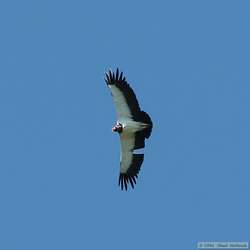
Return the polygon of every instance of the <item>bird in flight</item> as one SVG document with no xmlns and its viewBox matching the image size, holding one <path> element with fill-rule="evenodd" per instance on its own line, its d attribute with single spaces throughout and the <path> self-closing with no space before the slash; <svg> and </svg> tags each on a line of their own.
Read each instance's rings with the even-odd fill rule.
<svg viewBox="0 0 250 250">
<path fill-rule="evenodd" d="M 134 153 L 134 150 L 140 149 L 145 147 L 145 138 L 147 139 L 150 137 L 153 125 L 152 121 L 149 115 L 145 112 L 141 110 L 135 94 L 123 75 L 123 72 L 120 73 L 118 67 L 115 73 L 110 70 L 105 75 L 105 81 L 111 92 L 115 106 L 116 111 L 117 115 L 117 121 L 116 125 L 111 130 L 118 133 L 120 137 L 121 150 L 120 157 L 120 164 L 119 185 L 123 191 L 124 187 L 127 190 L 129 183 L 133 189 L 145 156 L 141 153 Z"/>
</svg>

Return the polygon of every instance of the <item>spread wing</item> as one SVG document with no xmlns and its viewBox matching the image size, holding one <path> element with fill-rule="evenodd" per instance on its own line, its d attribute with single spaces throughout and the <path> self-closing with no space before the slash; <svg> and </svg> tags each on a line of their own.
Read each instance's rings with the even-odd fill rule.
<svg viewBox="0 0 250 250">
<path fill-rule="evenodd" d="M 135 93 L 127 82 L 125 77 L 123 77 L 123 72 L 119 73 L 119 69 L 117 67 L 116 74 L 109 71 L 106 75 L 105 80 L 107 84 L 111 91 L 111 94 L 113 98 L 118 118 L 118 120 L 126 118 L 132 119 L 136 120 L 136 118 L 140 113 L 140 109 Z"/>
<path fill-rule="evenodd" d="M 126 135 L 120 134 L 121 150 L 120 163 L 120 167 L 119 184 L 119 186 L 120 184 L 122 191 L 124 187 L 127 191 L 128 184 L 130 183 L 133 189 L 136 182 L 137 177 L 138 179 L 138 174 L 144 158 L 144 154 L 134 154 L 133 151 L 135 149 L 136 141 L 136 134 L 134 133 L 130 133 L 132 134 Z"/>
</svg>

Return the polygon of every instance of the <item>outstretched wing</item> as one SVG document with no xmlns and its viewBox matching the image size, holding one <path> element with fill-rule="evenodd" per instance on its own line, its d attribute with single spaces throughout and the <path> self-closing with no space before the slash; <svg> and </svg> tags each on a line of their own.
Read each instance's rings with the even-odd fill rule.
<svg viewBox="0 0 250 250">
<path fill-rule="evenodd" d="M 106 73 L 105 81 L 110 89 L 112 94 L 115 105 L 116 113 L 117 111 L 118 120 L 122 118 L 131 118 L 136 120 L 136 118 L 140 113 L 140 108 L 135 94 L 130 86 L 127 82 L 125 77 L 123 77 L 123 72 L 119 73 L 119 69 L 117 67 L 116 73 L 113 72 L 109 70 L 109 71 L 110 72 Z"/>
<path fill-rule="evenodd" d="M 128 184 L 130 183 L 133 189 L 136 182 L 137 177 L 138 179 L 138 174 L 144 158 L 144 154 L 134 154 L 133 151 L 135 149 L 136 141 L 136 137 L 135 133 L 132 133 L 128 135 L 120 134 L 121 148 L 120 165 L 119 186 L 120 184 L 122 191 L 124 187 L 127 191 Z"/>
</svg>

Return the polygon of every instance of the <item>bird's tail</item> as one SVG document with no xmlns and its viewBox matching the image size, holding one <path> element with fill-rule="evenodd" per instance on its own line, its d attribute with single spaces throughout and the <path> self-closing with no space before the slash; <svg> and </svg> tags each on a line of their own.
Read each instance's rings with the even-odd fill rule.
<svg viewBox="0 0 250 250">
<path fill-rule="evenodd" d="M 144 130 L 140 131 L 140 132 L 145 138 L 149 138 L 151 134 L 153 125 L 152 121 L 150 117 L 145 111 L 141 111 L 140 114 L 140 122 L 141 122 L 148 125 Z"/>
</svg>

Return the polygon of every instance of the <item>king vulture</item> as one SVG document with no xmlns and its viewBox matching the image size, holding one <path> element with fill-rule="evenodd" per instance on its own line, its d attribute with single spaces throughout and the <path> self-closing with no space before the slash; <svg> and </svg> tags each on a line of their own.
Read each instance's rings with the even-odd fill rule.
<svg viewBox="0 0 250 250">
<path fill-rule="evenodd" d="M 109 71 L 105 76 L 105 81 L 111 92 L 115 106 L 116 111 L 117 115 L 117 121 L 116 125 L 111 130 L 118 133 L 120 137 L 121 150 L 120 159 L 120 163 L 119 186 L 121 186 L 121 189 L 125 188 L 127 190 L 129 183 L 133 189 L 134 187 L 144 158 L 144 154 L 139 153 L 139 154 L 134 153 L 134 150 L 144 148 L 145 144 L 145 138 L 149 138 L 152 130 L 153 124 L 148 114 L 140 109 L 136 96 L 130 86 L 127 82 L 125 77 L 123 76 L 123 72 L 119 73 L 118 67 L 116 72 Z"/>
</svg>

